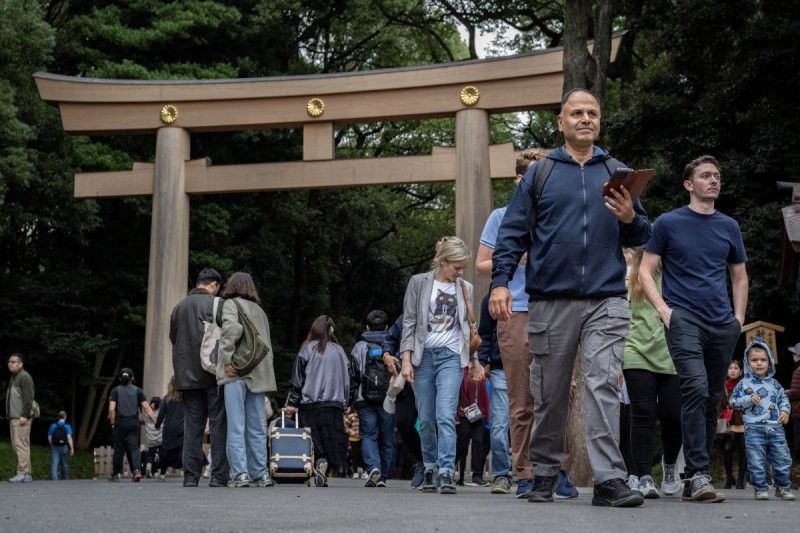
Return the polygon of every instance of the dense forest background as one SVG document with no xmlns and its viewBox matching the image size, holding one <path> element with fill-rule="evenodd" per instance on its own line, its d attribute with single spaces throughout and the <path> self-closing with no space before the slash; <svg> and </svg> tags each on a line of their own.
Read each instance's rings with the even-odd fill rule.
<svg viewBox="0 0 800 533">
<path fill-rule="evenodd" d="M 76 171 L 128 170 L 134 161 L 153 161 L 155 142 L 153 136 L 73 137 L 62 131 L 56 107 L 40 101 L 31 75 L 37 71 L 96 78 L 147 79 L 210 79 L 342 72 L 455 61 L 478 57 L 477 36 L 494 35 L 490 55 L 505 55 L 564 44 L 568 27 L 563 18 L 572 1 L 349 0 L 133 1 L 121 2 L 0 0 L 0 270 L 4 284 L 0 299 L 0 345 L 3 355 L 23 351 L 46 418 L 65 407 L 79 429 L 79 446 L 109 441 L 109 429 L 98 419 L 106 392 L 120 365 L 142 368 L 151 205 L 149 198 L 75 200 L 71 192 Z M 684 164 L 698 155 L 711 152 L 721 160 L 724 183 L 719 209 L 740 221 L 748 251 L 751 289 L 747 320 L 764 320 L 787 326 L 780 348 L 800 340 L 800 308 L 794 288 L 778 286 L 782 228 L 780 208 L 791 201 L 789 192 L 776 190 L 775 180 L 800 181 L 800 138 L 797 134 L 800 90 L 800 2 L 793 0 L 670 1 L 606 0 L 590 4 L 585 27 L 590 38 L 609 12 L 612 31 L 627 30 L 618 62 L 607 69 L 604 132 L 598 143 L 632 166 L 658 169 L 643 202 L 652 218 L 687 201 L 679 177 Z M 408 276 L 427 268 L 437 237 L 454 232 L 453 184 L 437 184 L 196 197 L 191 201 L 190 276 L 208 264 L 227 276 L 238 269 L 250 272 L 256 279 L 270 319 L 280 388 L 283 393 L 293 357 L 313 318 L 325 312 L 336 317 L 341 343 L 350 348 L 369 309 L 382 308 L 397 316 Z M 454 121 L 444 120 L 343 125 L 336 130 L 336 158 L 429 154 L 433 145 L 453 145 Z M 288 129 L 192 135 L 192 158 L 209 156 L 215 164 L 300 160 L 301 131 Z M 492 116 L 491 142 L 513 142 L 518 149 L 559 144 L 552 111 Z M 504 204 L 512 188 L 509 183 L 495 183 L 495 204 Z"/>
</svg>

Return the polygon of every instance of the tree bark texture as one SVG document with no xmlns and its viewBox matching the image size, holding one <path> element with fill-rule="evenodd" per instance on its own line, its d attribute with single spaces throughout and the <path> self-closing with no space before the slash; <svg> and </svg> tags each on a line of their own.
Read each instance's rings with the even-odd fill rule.
<svg viewBox="0 0 800 533">
<path fill-rule="evenodd" d="M 607 75 L 611 51 L 611 38 L 613 11 L 613 0 L 598 0 L 594 2 L 594 16 L 590 17 L 593 3 L 589 0 L 566 0 L 565 5 L 563 70 L 564 74 L 563 92 L 579 88 L 587 89 L 593 92 L 601 102 L 604 100 Z M 589 54 L 588 43 L 593 38 L 593 51 Z M 593 35 L 589 30 L 593 28 Z"/>
<path fill-rule="evenodd" d="M 583 375 L 580 348 L 574 367 L 573 376 L 576 386 L 573 409 L 568 418 L 567 439 L 570 452 L 570 474 L 574 483 L 578 486 L 593 486 L 593 476 L 586 446 L 585 418 L 584 413 L 585 380 Z"/>
</svg>

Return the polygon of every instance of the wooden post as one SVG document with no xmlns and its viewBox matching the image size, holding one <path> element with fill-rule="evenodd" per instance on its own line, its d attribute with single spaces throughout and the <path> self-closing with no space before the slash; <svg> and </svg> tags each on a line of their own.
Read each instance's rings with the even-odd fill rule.
<svg viewBox="0 0 800 533">
<path fill-rule="evenodd" d="M 474 309 L 480 309 L 480 302 L 489 289 L 489 279 L 476 277 L 474 257 L 477 252 L 481 233 L 486 220 L 491 211 L 493 200 L 490 173 L 489 140 L 489 119 L 487 111 L 480 109 L 465 109 L 456 113 L 456 129 L 455 142 L 456 146 L 455 189 L 456 219 L 456 234 L 466 243 L 472 254 L 472 260 L 468 262 L 465 278 L 474 284 Z"/>
<path fill-rule="evenodd" d="M 186 295 L 188 278 L 189 220 L 189 198 L 185 191 L 186 177 L 186 163 L 190 155 L 190 136 L 185 129 L 173 127 L 162 127 L 157 132 L 150 247 L 144 367 L 142 383 L 147 398 L 165 395 L 167 383 L 172 374 L 172 347 L 169 337 L 170 318 L 173 307 Z"/>
<path fill-rule="evenodd" d="M 334 130 L 332 122 L 321 122 L 304 124 L 303 129 L 303 161 L 330 160 L 334 158 Z"/>
</svg>

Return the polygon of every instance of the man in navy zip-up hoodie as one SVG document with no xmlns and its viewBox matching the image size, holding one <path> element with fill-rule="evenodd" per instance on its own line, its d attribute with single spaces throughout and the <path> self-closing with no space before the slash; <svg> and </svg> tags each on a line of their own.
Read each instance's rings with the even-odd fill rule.
<svg viewBox="0 0 800 533">
<path fill-rule="evenodd" d="M 626 298 L 625 263 L 621 247 L 646 244 L 652 229 L 640 202 L 632 200 L 626 190 L 603 197 L 603 184 L 609 180 L 608 153 L 594 145 L 600 130 L 600 104 L 590 92 L 578 89 L 565 93 L 558 119 L 559 130 L 564 133 L 565 145 L 552 151 L 547 158 L 553 161 L 552 169 L 537 199 L 535 188 L 536 170 L 543 160 L 531 166 L 512 197 L 499 230 L 493 257 L 490 311 L 497 320 L 507 320 L 512 313 L 507 285 L 522 255 L 527 251 L 526 290 L 529 296 L 529 344 L 534 360 L 531 370 L 531 390 L 534 400 L 534 424 L 529 454 L 535 473 L 534 486 L 527 499 L 531 502 L 553 502 L 553 491 L 564 454 L 565 423 L 573 367 L 579 344 L 582 349 L 582 369 L 585 376 L 585 406 L 587 448 L 595 482 L 593 505 L 626 507 L 642 505 L 642 495 L 625 486 L 626 469 L 618 447 L 619 423 L 618 380 L 630 313 Z"/>
</svg>

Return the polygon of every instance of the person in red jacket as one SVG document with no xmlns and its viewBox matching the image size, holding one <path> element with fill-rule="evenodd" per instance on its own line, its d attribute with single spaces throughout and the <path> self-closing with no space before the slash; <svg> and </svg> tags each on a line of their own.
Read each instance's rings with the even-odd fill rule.
<svg viewBox="0 0 800 533">
<path fill-rule="evenodd" d="M 791 415 L 794 431 L 794 444 L 795 460 L 800 462 L 800 342 L 787 349 L 791 352 L 795 364 L 795 368 L 793 372 L 790 388 L 785 391 L 791 404 Z"/>
</svg>

